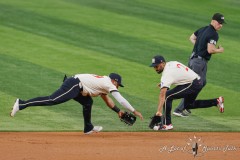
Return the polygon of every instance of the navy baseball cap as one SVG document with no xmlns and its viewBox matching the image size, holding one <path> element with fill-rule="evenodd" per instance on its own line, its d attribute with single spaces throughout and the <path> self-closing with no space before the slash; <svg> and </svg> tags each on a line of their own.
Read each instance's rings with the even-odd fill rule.
<svg viewBox="0 0 240 160">
<path fill-rule="evenodd" d="M 215 13 L 212 18 L 212 20 L 216 20 L 217 22 L 221 24 L 226 23 L 224 17 L 221 13 Z"/>
<path fill-rule="evenodd" d="M 150 67 L 154 67 L 163 62 L 165 62 L 165 61 L 164 57 L 160 55 L 157 55 L 153 57 L 152 60 L 152 65 L 151 63 Z"/>
<path fill-rule="evenodd" d="M 109 75 L 110 79 L 111 79 L 115 80 L 118 84 L 119 86 L 124 87 L 121 82 L 121 78 L 122 79 L 120 75 L 116 73 L 110 73 Z"/>
</svg>

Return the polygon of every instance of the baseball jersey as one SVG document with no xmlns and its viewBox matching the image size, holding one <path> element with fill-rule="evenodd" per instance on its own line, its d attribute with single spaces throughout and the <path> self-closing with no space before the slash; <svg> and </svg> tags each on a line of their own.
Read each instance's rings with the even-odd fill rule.
<svg viewBox="0 0 240 160">
<path fill-rule="evenodd" d="M 111 83 L 111 79 L 107 76 L 100 76 L 92 74 L 78 74 L 73 77 L 77 78 L 75 77 L 79 78 L 81 84 L 83 88 L 82 94 L 83 96 L 87 96 L 88 95 L 93 97 L 98 96 L 102 94 L 107 94 L 113 91 L 118 91 L 118 90 L 115 85 L 113 85 L 112 81 Z"/>
<path fill-rule="evenodd" d="M 212 55 L 208 53 L 207 48 L 208 43 L 216 45 L 216 44 L 218 40 L 219 39 L 218 34 L 212 25 L 211 25 L 201 28 L 194 32 L 194 34 L 197 38 L 196 42 L 194 46 L 193 51 L 196 55 L 200 56 L 206 59 L 206 60 L 210 60 L 211 56 Z"/>
<path fill-rule="evenodd" d="M 190 83 L 195 79 L 198 78 L 200 78 L 196 73 L 186 66 L 179 62 L 175 61 L 169 61 L 171 62 L 167 62 L 162 73 L 161 82 L 161 88 L 165 87 L 170 88 L 171 85 L 182 85 Z"/>
</svg>

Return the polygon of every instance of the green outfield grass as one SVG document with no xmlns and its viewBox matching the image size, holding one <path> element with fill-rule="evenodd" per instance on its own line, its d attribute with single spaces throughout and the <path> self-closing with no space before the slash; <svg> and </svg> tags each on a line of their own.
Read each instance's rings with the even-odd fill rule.
<svg viewBox="0 0 240 160">
<path fill-rule="evenodd" d="M 131 127 L 126 126 L 118 119 L 117 115 L 104 104 L 100 97 L 94 98 L 92 120 L 95 125 L 102 125 L 105 131 L 151 131 L 148 127 L 149 119 L 157 110 L 159 89 L 156 87 L 160 80 L 160 75 L 156 74 L 152 68 L 148 67 L 151 62 L 151 58 L 156 54 L 162 54 L 167 61 L 176 60 L 186 64 L 192 49 L 192 45 L 187 38 L 198 28 L 209 24 L 213 13 L 220 12 L 224 14 L 227 23 L 219 33 L 220 38 L 218 43 L 226 49 L 223 54 L 214 55 L 208 65 L 208 83 L 197 99 L 206 99 L 215 98 L 221 95 L 225 97 L 225 113 L 221 114 L 216 107 L 192 110 L 192 115 L 187 118 L 181 118 L 173 117 L 174 131 L 240 131 L 240 106 L 238 102 L 240 93 L 239 81 L 240 73 L 239 43 L 240 23 L 239 16 L 240 12 L 239 8 L 240 4 L 239 0 L 204 0 L 200 1 L 194 0 L 94 0 L 27 0 L 23 1 L 15 0 L 0 0 L 0 108 L 0 131 L 81 131 L 83 128 L 82 107 L 74 101 L 51 107 L 33 107 L 17 113 L 14 118 L 9 117 L 9 113 L 16 98 L 28 99 L 33 97 L 49 95 L 61 85 L 64 74 L 71 75 L 79 73 L 93 73 L 101 75 L 107 75 L 111 72 L 117 72 L 122 75 L 125 87 L 119 89 L 123 96 L 137 109 L 143 113 L 144 121 L 137 120 L 136 124 Z M 173 109 L 181 101 L 174 101 Z"/>
</svg>

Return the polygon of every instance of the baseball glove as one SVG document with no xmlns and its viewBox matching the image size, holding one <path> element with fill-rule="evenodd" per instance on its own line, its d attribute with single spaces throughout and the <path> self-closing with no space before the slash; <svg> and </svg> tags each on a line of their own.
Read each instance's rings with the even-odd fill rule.
<svg viewBox="0 0 240 160">
<path fill-rule="evenodd" d="M 131 126 L 135 123 L 136 119 L 136 116 L 131 113 L 130 113 L 126 111 L 125 111 L 120 118 L 120 120 L 130 126 Z"/>
<path fill-rule="evenodd" d="M 162 128 L 162 117 L 160 116 L 154 115 L 153 118 L 152 116 L 149 124 L 149 128 L 153 129 L 155 125 L 156 126 L 160 126 L 158 127 Z"/>
</svg>

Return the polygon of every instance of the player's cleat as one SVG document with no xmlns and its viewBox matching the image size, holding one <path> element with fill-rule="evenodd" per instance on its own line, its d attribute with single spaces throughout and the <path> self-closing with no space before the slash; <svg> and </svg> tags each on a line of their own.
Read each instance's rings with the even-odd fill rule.
<svg viewBox="0 0 240 160">
<path fill-rule="evenodd" d="M 218 106 L 220 113 L 223 113 L 224 111 L 224 103 L 223 105 L 224 101 L 224 99 L 221 95 L 217 100 L 218 102 L 217 106 Z"/>
<path fill-rule="evenodd" d="M 15 114 L 17 114 L 15 113 L 19 111 L 19 100 L 18 98 L 15 102 L 15 103 L 10 114 L 11 117 L 14 117 Z"/>
<path fill-rule="evenodd" d="M 175 111 L 174 110 L 173 115 L 180 117 L 188 117 L 188 114 L 187 114 L 182 111 Z"/>
<path fill-rule="evenodd" d="M 91 134 L 95 132 L 99 132 L 104 128 L 101 126 L 94 126 L 94 127 L 91 131 L 83 133 L 86 134 Z"/>
<path fill-rule="evenodd" d="M 172 130 L 173 129 L 173 125 L 171 124 L 167 125 L 163 125 L 161 129 L 159 130 Z"/>
</svg>

